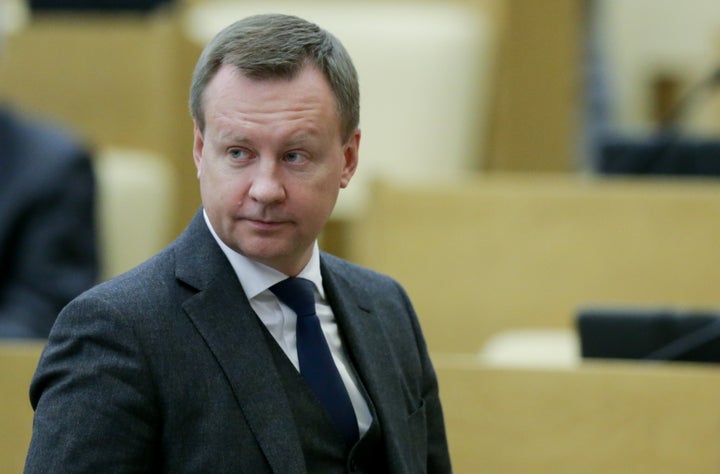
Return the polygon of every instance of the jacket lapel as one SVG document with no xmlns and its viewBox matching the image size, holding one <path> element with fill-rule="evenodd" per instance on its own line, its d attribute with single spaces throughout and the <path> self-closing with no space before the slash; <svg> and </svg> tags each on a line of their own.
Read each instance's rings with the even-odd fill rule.
<svg viewBox="0 0 720 474">
<path fill-rule="evenodd" d="M 388 356 L 392 351 L 384 333 L 380 319 L 383 315 L 373 303 L 374 296 L 363 292 L 357 284 L 353 285 L 344 274 L 336 269 L 331 258 L 324 257 L 321 261 L 324 288 L 343 337 L 343 341 L 356 369 L 375 408 L 385 440 L 388 460 L 392 472 L 407 472 L 404 461 L 410 454 L 403 451 L 402 446 L 412 446 L 407 425 L 407 402 L 404 395 L 405 391 L 398 373 L 402 368 L 392 364 Z"/>
<path fill-rule="evenodd" d="M 200 211 L 195 217 L 186 231 L 178 242 L 176 275 L 178 279 L 196 288 L 198 292 L 183 303 L 183 308 L 217 359 L 232 387 L 240 407 L 272 470 L 278 473 L 297 473 L 305 471 L 303 454 L 288 400 L 256 316 L 231 266 L 208 230 Z"/>
</svg>

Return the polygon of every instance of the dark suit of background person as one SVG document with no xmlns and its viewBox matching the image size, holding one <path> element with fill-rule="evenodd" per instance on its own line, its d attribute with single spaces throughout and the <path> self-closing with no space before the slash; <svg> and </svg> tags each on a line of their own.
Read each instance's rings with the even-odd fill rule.
<svg viewBox="0 0 720 474">
<path fill-rule="evenodd" d="M 95 221 L 95 183 L 88 150 L 77 140 L 58 126 L 22 115 L 7 107 L 0 107 L 0 338 L 45 338 L 62 307 L 96 282 L 98 269 Z"/>
<path fill-rule="evenodd" d="M 84 11 L 114 12 L 123 11 L 136 11 L 147 12 L 158 8 L 164 5 L 173 3 L 172 0 L 29 0 L 29 6 L 34 13 L 61 11 L 73 11 L 77 12 Z"/>
<path fill-rule="evenodd" d="M 235 64 L 212 60 L 220 45 L 242 51 L 250 49 L 265 62 L 269 51 L 296 49 L 297 30 L 314 38 L 328 36 L 311 23 L 280 15 L 262 15 L 237 22 L 219 33 L 203 51 L 192 82 L 202 84 L 202 64 L 221 64 L 200 94 L 191 86 L 191 109 L 195 124 L 194 155 L 204 205 L 177 240 L 142 265 L 81 295 L 64 309 L 53 329 L 31 385 L 31 401 L 36 411 L 25 473 L 80 472 L 251 473 L 450 473 L 451 469 L 436 376 L 413 307 L 401 286 L 390 278 L 319 251 L 316 236 L 329 215 L 340 187 L 346 186 L 357 162 L 357 117 L 339 134 L 338 97 L 318 66 L 296 58 L 297 73 L 279 77 L 273 54 L 266 63 L 272 69 L 269 78 L 250 78 Z M 357 411 L 361 434 L 359 441 L 347 444 L 265 320 L 256 306 L 259 296 L 272 307 L 282 308 L 269 289 L 249 298 L 244 277 L 253 274 L 265 289 L 289 276 L 306 275 L 308 268 L 321 277 L 321 291 L 315 286 L 316 304 L 328 303 L 365 411 Z M 357 78 L 345 49 L 333 38 L 333 59 L 322 64 L 340 64 L 356 90 Z M 255 34 L 263 39 L 250 45 L 242 42 Z M 309 222 L 313 232 L 296 233 Z M 301 109 L 309 103 L 312 112 L 308 117 Z M 223 133 L 228 117 L 232 133 Z"/>
</svg>

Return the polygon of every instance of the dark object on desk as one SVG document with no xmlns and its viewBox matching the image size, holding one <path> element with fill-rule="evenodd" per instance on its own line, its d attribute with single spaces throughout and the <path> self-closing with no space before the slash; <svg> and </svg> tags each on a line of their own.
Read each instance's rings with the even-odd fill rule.
<svg viewBox="0 0 720 474">
<path fill-rule="evenodd" d="M 720 140 L 698 139 L 683 137 L 673 134 L 655 136 L 645 139 L 617 137 L 604 139 L 600 146 L 597 167 L 597 171 L 603 174 L 624 175 L 657 175 L 680 176 L 720 176 Z"/>
<path fill-rule="evenodd" d="M 607 308 L 593 307 L 581 309 L 576 316 L 582 358 L 658 360 L 716 363 L 720 362 L 720 312 L 706 311 L 685 311 L 669 309 Z"/>
<path fill-rule="evenodd" d="M 29 3 L 32 12 L 43 11 L 151 11 L 165 4 L 169 4 L 173 0 L 30 0 Z"/>
</svg>

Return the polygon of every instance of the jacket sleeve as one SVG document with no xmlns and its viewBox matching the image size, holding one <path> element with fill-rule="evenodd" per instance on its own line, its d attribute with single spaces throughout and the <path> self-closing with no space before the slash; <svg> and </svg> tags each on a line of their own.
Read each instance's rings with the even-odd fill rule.
<svg viewBox="0 0 720 474">
<path fill-rule="evenodd" d="M 126 473 L 155 471 L 153 451 L 158 449 L 158 411 L 150 371 L 141 342 L 131 325 L 124 321 L 121 314 L 97 298 L 81 297 L 66 307 L 58 318 L 31 384 L 30 393 L 31 403 L 35 411 L 32 437 L 25 467 L 25 473 L 72 472 L 119 472 Z"/>
</svg>

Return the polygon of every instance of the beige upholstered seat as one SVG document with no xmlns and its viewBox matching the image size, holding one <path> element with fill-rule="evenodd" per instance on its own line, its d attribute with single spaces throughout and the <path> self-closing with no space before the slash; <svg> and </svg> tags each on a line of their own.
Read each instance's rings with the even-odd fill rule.
<svg viewBox="0 0 720 474">
<path fill-rule="evenodd" d="M 95 165 L 98 187 L 98 214 L 101 260 L 101 278 L 105 279 L 118 275 L 148 258 L 165 246 L 172 237 L 177 187 L 174 171 L 167 161 L 154 154 L 146 151 L 115 148 L 101 151 Z"/>
</svg>

